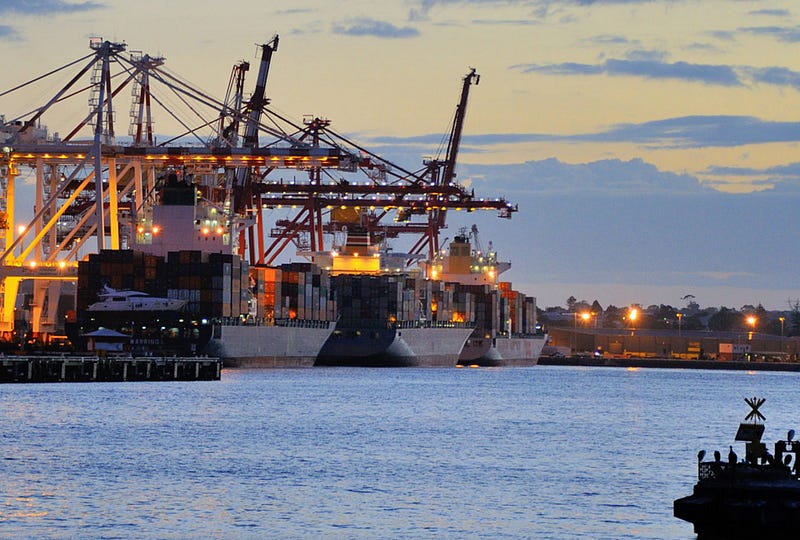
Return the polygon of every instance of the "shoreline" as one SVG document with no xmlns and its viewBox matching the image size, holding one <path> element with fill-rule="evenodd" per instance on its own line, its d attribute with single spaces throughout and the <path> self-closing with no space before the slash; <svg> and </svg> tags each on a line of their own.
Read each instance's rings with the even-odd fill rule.
<svg viewBox="0 0 800 540">
<path fill-rule="evenodd" d="M 754 362 L 707 360 L 690 360 L 663 358 L 646 358 L 582 357 L 572 356 L 570 357 L 540 357 L 537 365 L 554 366 L 641 368 L 692 369 L 754 371 L 777 371 L 800 372 L 800 363 L 770 362 Z"/>
</svg>

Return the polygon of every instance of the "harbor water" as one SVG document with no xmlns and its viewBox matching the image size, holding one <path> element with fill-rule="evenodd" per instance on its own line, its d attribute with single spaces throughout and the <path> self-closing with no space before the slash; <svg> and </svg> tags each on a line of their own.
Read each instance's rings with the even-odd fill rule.
<svg viewBox="0 0 800 540">
<path fill-rule="evenodd" d="M 698 449 L 726 451 L 748 409 L 743 397 L 764 396 L 767 425 L 765 440 L 770 444 L 798 426 L 796 394 L 800 373 L 553 367 L 508 369 L 391 369 L 223 370 L 221 382 L 185 382 L 9 384 L 0 387 L 1 466 L 0 477 L 0 537 L 19 538 L 379 538 L 692 539 L 691 525 L 672 517 L 672 500 L 690 493 L 695 479 Z"/>
</svg>

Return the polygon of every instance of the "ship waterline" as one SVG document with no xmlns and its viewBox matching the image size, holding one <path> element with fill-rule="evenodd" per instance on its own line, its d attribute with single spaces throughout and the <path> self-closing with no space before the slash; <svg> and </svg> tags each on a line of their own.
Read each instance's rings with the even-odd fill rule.
<svg viewBox="0 0 800 540">
<path fill-rule="evenodd" d="M 273 325 L 218 325 L 214 327 L 213 335 L 206 348 L 206 354 L 222 358 L 224 367 L 237 368 L 276 368 L 313 367 L 318 354 L 334 329 L 334 323 L 326 321 L 287 321 Z"/>
<path fill-rule="evenodd" d="M 403 325 L 391 328 L 337 328 L 323 347 L 315 365 L 322 366 L 400 367 L 454 367 L 467 339 L 474 329 L 468 327 L 451 324 L 438 326 L 419 326 Z"/>
</svg>

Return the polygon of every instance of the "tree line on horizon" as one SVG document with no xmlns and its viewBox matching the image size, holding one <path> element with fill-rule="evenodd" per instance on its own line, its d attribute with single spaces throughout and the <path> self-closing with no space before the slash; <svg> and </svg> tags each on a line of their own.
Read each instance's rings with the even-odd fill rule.
<svg viewBox="0 0 800 540">
<path fill-rule="evenodd" d="M 785 311 L 767 311 L 760 303 L 756 306 L 744 305 L 740 309 L 725 307 L 702 307 L 691 298 L 683 309 L 663 304 L 644 307 L 639 304 L 621 307 L 609 305 L 605 308 L 596 300 L 590 303 L 585 300 L 577 300 L 573 295 L 566 300 L 566 308 L 560 306 L 548 307 L 543 310 L 538 310 L 537 316 L 540 323 L 546 326 L 570 326 L 612 328 L 627 328 L 673 330 L 749 331 L 786 336 L 800 336 L 800 300 L 789 302 L 789 309 Z"/>
</svg>

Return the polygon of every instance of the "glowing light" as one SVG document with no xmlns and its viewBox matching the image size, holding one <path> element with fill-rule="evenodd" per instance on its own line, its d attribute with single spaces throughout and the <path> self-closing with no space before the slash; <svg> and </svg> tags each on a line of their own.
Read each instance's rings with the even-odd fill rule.
<svg viewBox="0 0 800 540">
<path fill-rule="evenodd" d="M 210 229 L 207 227 L 203 227 L 201 230 L 202 234 L 207 236 L 210 232 Z"/>
<path fill-rule="evenodd" d="M 216 232 L 219 236 L 220 235 L 222 234 L 224 230 L 223 227 L 217 227 Z"/>
<path fill-rule="evenodd" d="M 137 228 L 137 232 L 140 234 L 144 233 L 145 229 L 143 226 L 138 226 Z"/>
<path fill-rule="evenodd" d="M 152 230 L 152 232 L 154 235 L 159 233 L 160 231 L 160 227 L 157 225 L 153 225 Z"/>
</svg>

